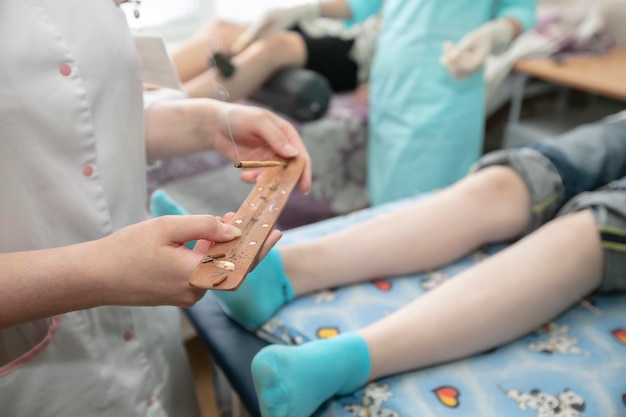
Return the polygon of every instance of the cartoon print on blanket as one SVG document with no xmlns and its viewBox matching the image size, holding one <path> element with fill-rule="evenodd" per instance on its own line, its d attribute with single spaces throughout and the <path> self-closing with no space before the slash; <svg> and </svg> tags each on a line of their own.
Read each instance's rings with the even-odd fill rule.
<svg viewBox="0 0 626 417">
<path fill-rule="evenodd" d="M 423 289 L 427 291 L 435 288 L 441 285 L 451 278 L 446 273 L 439 271 L 433 271 L 426 274 L 427 278 L 421 281 L 421 285 Z"/>
<path fill-rule="evenodd" d="M 350 404 L 342 406 L 344 409 L 354 416 L 359 417 L 400 417 L 399 413 L 391 409 L 383 407 L 383 403 L 393 396 L 393 394 L 389 389 L 388 385 L 380 385 L 376 383 L 370 383 L 365 387 L 363 391 L 361 404 Z"/>
<path fill-rule="evenodd" d="M 619 329 L 615 329 L 611 332 L 615 339 L 619 342 L 624 345 L 626 345 L 626 328 L 617 328 Z"/>
<path fill-rule="evenodd" d="M 578 338 L 572 337 L 569 334 L 569 326 L 565 324 L 561 325 L 555 322 L 545 325 L 542 332 L 548 335 L 547 340 L 539 340 L 530 342 L 528 346 L 531 350 L 548 354 L 558 353 L 577 354 L 589 356 L 590 352 L 584 350 L 576 346 L 579 342 Z"/>
<path fill-rule="evenodd" d="M 581 417 L 585 409 L 585 400 L 581 395 L 567 388 L 555 395 L 542 391 L 538 389 L 534 389 L 529 392 L 525 392 L 514 389 L 506 391 L 506 397 L 516 402 L 520 410 L 524 411 L 529 410 L 536 411 L 536 417 Z"/>
<path fill-rule="evenodd" d="M 456 387 L 450 386 L 442 386 L 432 390 L 433 393 L 436 397 L 441 403 L 443 405 L 449 408 L 455 408 L 459 406 L 460 402 L 460 397 L 461 393 Z"/>
</svg>

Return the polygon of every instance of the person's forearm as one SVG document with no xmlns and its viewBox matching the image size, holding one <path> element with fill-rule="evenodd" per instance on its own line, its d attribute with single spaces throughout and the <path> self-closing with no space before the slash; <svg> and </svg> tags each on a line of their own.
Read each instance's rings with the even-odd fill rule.
<svg viewBox="0 0 626 417">
<path fill-rule="evenodd" d="M 320 17 L 329 18 L 340 19 L 347 20 L 353 17 L 351 8 L 346 0 L 320 0 Z"/>
<path fill-rule="evenodd" d="M 217 125 L 219 121 L 218 107 L 214 101 L 209 99 L 188 99 L 186 100 L 165 100 L 156 102 L 146 110 L 145 122 L 146 148 L 148 160 L 152 161 L 166 157 L 180 155 L 212 149 L 211 137 L 205 134 L 208 126 Z"/>
<path fill-rule="evenodd" d="M 76 310 L 102 305 L 106 299 L 105 290 L 97 285 L 97 262 L 89 263 L 88 259 L 95 259 L 98 255 L 97 242 L 88 243 L 51 249 L 0 254 L 0 283 L 2 290 L 0 294 L 0 328 Z"/>
</svg>

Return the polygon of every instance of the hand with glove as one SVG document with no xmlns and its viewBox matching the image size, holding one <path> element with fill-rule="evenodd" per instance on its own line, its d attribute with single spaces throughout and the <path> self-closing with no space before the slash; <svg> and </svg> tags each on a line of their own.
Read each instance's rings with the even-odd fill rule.
<svg viewBox="0 0 626 417">
<path fill-rule="evenodd" d="M 263 14 L 259 20 L 247 28 L 235 41 L 231 49 L 234 55 L 242 51 L 255 41 L 269 36 L 275 33 L 293 26 L 301 21 L 314 19 L 320 16 L 320 9 L 319 0 L 311 0 L 294 6 L 274 9 L 270 10 Z"/>
<path fill-rule="evenodd" d="M 485 23 L 469 33 L 456 45 L 450 42 L 445 42 L 443 46 L 443 53 L 440 60 L 441 64 L 445 66 L 453 77 L 459 79 L 465 78 L 475 73 L 484 63 L 490 54 L 497 54 L 503 52 L 509 45 L 514 38 L 520 31 L 519 25 L 517 22 L 507 18 L 502 18 Z"/>
</svg>

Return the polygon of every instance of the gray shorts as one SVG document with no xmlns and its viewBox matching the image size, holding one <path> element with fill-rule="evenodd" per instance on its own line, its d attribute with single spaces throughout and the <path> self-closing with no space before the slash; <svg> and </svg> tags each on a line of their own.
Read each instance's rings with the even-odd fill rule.
<svg viewBox="0 0 626 417">
<path fill-rule="evenodd" d="M 557 214 L 562 215 L 583 210 L 589 210 L 595 219 L 601 239 L 604 252 L 605 269 L 603 282 L 599 290 L 603 292 L 626 291 L 626 177 L 610 183 L 606 186 L 594 191 L 582 193 L 569 200 Z"/>
<path fill-rule="evenodd" d="M 516 171 L 526 184 L 532 199 L 531 220 L 526 233 L 530 233 L 555 217 L 582 210 L 588 210 L 596 221 L 604 250 L 605 267 L 603 283 L 598 290 L 602 292 L 626 291 L 626 119 L 608 120 L 581 127 L 557 138 L 514 149 L 492 152 L 479 160 L 474 170 L 496 165 L 508 166 Z"/>
</svg>

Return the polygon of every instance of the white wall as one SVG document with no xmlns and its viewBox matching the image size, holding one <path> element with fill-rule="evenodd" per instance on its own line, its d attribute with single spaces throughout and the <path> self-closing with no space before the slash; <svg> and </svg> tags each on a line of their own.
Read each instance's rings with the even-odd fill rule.
<svg viewBox="0 0 626 417">
<path fill-rule="evenodd" d="M 156 34 L 164 37 L 167 42 L 171 44 L 180 41 L 213 19 L 218 18 L 235 22 L 246 23 L 252 21 L 266 9 L 277 6 L 296 3 L 303 0 L 143 0 L 140 8 L 141 12 L 141 19 L 135 20 L 132 16 L 132 8 L 126 5 L 129 17 L 129 22 L 134 29 L 146 34 Z M 567 7 L 586 5 L 598 5 L 604 10 L 609 31 L 620 45 L 626 46 L 626 0 L 540 0 L 540 6 L 546 5 L 550 6 Z"/>
<path fill-rule="evenodd" d="M 215 18 L 241 23 L 248 23 L 256 19 L 261 13 L 269 8 L 284 5 L 296 3 L 300 0 L 143 0 L 140 9 L 140 19 L 135 19 L 133 15 L 134 6 L 127 3 L 122 6 L 126 12 L 129 23 L 133 30 L 142 34 L 163 36 L 168 44 L 175 44 L 191 34 Z"/>
</svg>

